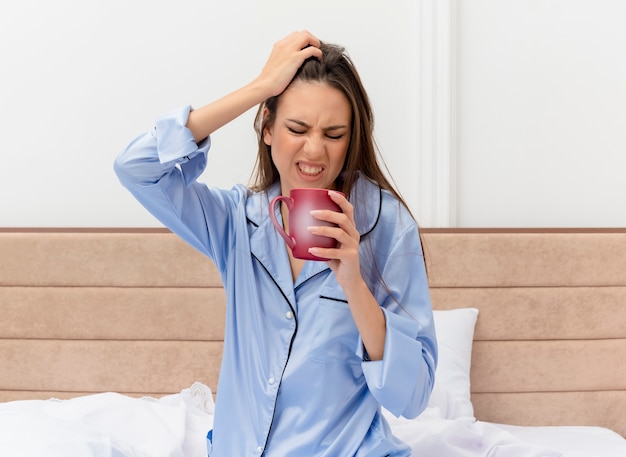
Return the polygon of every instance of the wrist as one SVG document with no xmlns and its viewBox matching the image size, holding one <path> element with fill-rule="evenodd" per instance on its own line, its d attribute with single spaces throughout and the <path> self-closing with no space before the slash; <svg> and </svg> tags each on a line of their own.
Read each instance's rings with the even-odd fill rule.
<svg viewBox="0 0 626 457">
<path fill-rule="evenodd" d="M 245 87 L 258 101 L 257 105 L 261 103 L 269 98 L 279 94 L 275 94 L 272 82 L 268 80 L 262 76 L 258 76 Z"/>
</svg>

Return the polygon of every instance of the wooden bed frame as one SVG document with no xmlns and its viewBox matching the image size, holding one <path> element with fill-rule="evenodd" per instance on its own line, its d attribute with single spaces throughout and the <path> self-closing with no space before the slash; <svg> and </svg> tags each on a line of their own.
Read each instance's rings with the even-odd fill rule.
<svg viewBox="0 0 626 457">
<path fill-rule="evenodd" d="M 211 262 L 164 229 L 4 229 L 0 233 L 0 401 L 54 397 L 67 398 L 87 393 L 114 391 L 135 396 L 173 394 L 199 380 L 216 391 L 222 344 L 225 296 L 218 276 Z M 481 420 L 522 425 L 593 425 L 607 427 L 626 437 L 626 229 L 517 230 L 422 229 L 434 309 L 473 307 L 480 309 L 472 355 L 471 387 L 476 417 Z"/>
</svg>

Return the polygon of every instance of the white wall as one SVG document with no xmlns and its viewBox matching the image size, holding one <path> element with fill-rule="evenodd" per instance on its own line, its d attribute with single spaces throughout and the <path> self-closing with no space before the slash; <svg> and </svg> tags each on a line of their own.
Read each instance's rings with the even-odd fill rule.
<svg viewBox="0 0 626 457">
<path fill-rule="evenodd" d="M 597 227 L 626 226 L 626 8 L 624 0 L 459 0 L 458 26 L 457 222 L 458 226 L 542 226 Z"/>
<path fill-rule="evenodd" d="M 417 165 L 415 128 L 417 99 L 415 85 L 417 66 L 406 62 L 416 51 L 414 19 L 417 5 L 413 0 L 382 2 L 375 0 L 319 0 L 315 3 L 272 0 L 217 1 L 199 0 L 100 0 L 27 0 L 0 3 L 0 54 L 2 63 L 0 90 L 0 153 L 4 169 L 0 183 L 0 226 L 156 226 L 160 225 L 118 183 L 111 166 L 115 156 L 134 136 L 150 128 L 155 118 L 166 111 L 187 104 L 201 106 L 248 82 L 258 74 L 274 42 L 291 31 L 306 28 L 325 40 L 346 46 L 362 76 L 376 111 L 378 140 L 392 173 L 412 206 L 418 200 L 414 171 Z M 236 182 L 247 182 L 254 162 L 255 142 L 251 111 L 213 136 L 212 168 L 201 179 L 214 185 L 230 187 Z"/>
<path fill-rule="evenodd" d="M 626 179 L 621 177 L 626 164 L 626 26 L 626 1 L 610 0 L 318 0 L 315 5 L 287 0 L 241 0 L 234 2 L 199 0 L 56 0 L 27 0 L 0 3 L 0 156 L 4 168 L 0 182 L 0 226 L 159 226 L 118 183 L 111 166 L 115 155 L 136 135 L 150 128 L 154 119 L 163 112 L 188 103 L 198 107 L 251 80 L 262 66 L 273 42 L 293 30 L 307 28 L 326 41 L 344 43 L 355 61 L 376 109 L 376 137 L 394 178 L 422 225 L 448 224 L 463 226 L 626 226 Z M 255 158 L 251 111 L 215 134 L 211 167 L 201 179 L 214 185 L 229 187 L 236 182 L 247 182 Z M 440 90 L 448 64 L 454 88 Z M 449 142 L 449 162 L 436 163 L 442 156 L 439 145 Z M 452 42 L 438 35 L 448 24 L 451 28 Z M 433 217 L 432 210 L 451 213 L 450 219 Z"/>
</svg>

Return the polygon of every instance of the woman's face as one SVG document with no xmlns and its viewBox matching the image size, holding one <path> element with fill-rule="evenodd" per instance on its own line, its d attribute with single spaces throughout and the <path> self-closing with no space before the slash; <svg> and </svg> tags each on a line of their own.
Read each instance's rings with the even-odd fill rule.
<svg viewBox="0 0 626 457">
<path fill-rule="evenodd" d="M 272 159 L 280 175 L 282 195 L 289 195 L 291 188 L 308 187 L 333 189 L 337 178 L 342 169 L 350 142 L 352 114 L 350 104 L 342 92 L 323 83 L 313 82 L 295 81 L 280 97 L 275 115 L 274 123 L 265 129 L 263 137 L 266 144 L 271 147 Z"/>
</svg>

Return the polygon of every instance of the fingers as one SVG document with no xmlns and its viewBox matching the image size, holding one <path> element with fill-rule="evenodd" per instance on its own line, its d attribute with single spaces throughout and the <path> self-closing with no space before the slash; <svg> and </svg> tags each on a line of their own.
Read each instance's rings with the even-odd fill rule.
<svg viewBox="0 0 626 457">
<path fill-rule="evenodd" d="M 338 227 L 347 232 L 357 232 L 351 219 L 348 215 L 344 213 L 331 210 L 315 210 L 311 211 L 311 215 L 316 219 L 322 221 L 328 222 Z"/>
<path fill-rule="evenodd" d="M 330 268 L 337 268 L 339 264 L 335 264 L 335 262 L 345 263 L 347 269 L 349 264 L 354 266 L 354 271 L 359 271 L 358 265 L 359 263 L 359 249 L 360 235 L 353 224 L 351 229 L 345 230 L 341 224 L 338 226 L 312 226 L 308 228 L 309 232 L 314 235 L 327 237 L 337 240 L 338 244 L 336 248 L 329 248 L 313 247 L 309 249 L 310 253 L 316 256 L 324 258 L 331 259 Z M 346 216 L 329 210 L 327 213 L 333 213 L 347 221 Z M 333 217 L 323 218 L 327 221 Z"/>
<path fill-rule="evenodd" d="M 303 50 L 308 47 L 311 47 L 319 49 L 321 45 L 321 41 L 307 30 L 293 32 L 286 37 L 285 40 L 293 40 L 297 47 L 297 49 Z"/>
<path fill-rule="evenodd" d="M 298 69 L 303 64 L 305 60 L 311 57 L 322 58 L 321 44 L 320 40 L 307 31 L 301 31 L 299 32 L 294 32 L 275 43 L 268 59 L 261 73 L 260 78 L 263 83 L 269 87 L 268 91 L 271 96 L 280 94 L 287 86 L 291 81 Z"/>
<path fill-rule="evenodd" d="M 302 49 L 301 52 L 302 57 L 304 57 L 302 61 L 303 62 L 309 58 L 314 57 L 321 61 L 323 54 L 321 50 L 318 46 L 311 45 Z"/>
<path fill-rule="evenodd" d="M 327 237 L 336 239 L 340 244 L 342 246 L 346 247 L 352 245 L 358 245 L 360 236 L 356 230 L 349 232 L 345 230 L 340 226 L 312 226 L 308 228 L 309 232 L 315 235 Z"/>
<path fill-rule="evenodd" d="M 352 221 L 353 217 L 353 206 L 342 193 L 333 190 L 329 190 L 328 194 L 333 201 L 338 205 L 343 213 L 347 215 Z"/>
<path fill-rule="evenodd" d="M 311 57 L 315 57 L 321 60 L 322 56 L 322 52 L 320 48 L 321 44 L 320 40 L 316 37 L 307 31 L 304 31 L 300 33 L 301 40 L 299 44 L 304 59 L 303 61 Z"/>
<path fill-rule="evenodd" d="M 342 287 L 357 280 L 362 280 L 359 255 L 360 234 L 356 227 L 354 219 L 354 210 L 352 205 L 340 192 L 329 191 L 329 196 L 340 208 L 342 212 L 327 210 L 311 211 L 314 218 L 335 224 L 335 226 L 315 226 L 309 227 L 309 232 L 315 235 L 324 236 L 336 239 L 338 243 L 337 248 L 326 248 L 316 247 L 310 248 L 309 252 L 316 256 L 329 259 L 327 263 L 333 271 Z"/>
<path fill-rule="evenodd" d="M 311 212 L 312 216 L 316 219 L 332 223 L 336 227 L 322 226 L 317 226 L 309 227 L 309 231 L 314 234 L 334 238 L 343 246 L 353 245 L 358 246 L 360 235 L 355 225 L 353 213 L 354 213 L 353 207 L 349 201 L 340 193 L 332 191 L 328 192 L 334 202 L 338 204 L 342 212 L 327 210 L 319 210 Z"/>
<path fill-rule="evenodd" d="M 306 31 L 293 32 L 289 35 L 275 44 L 276 47 L 282 50 L 289 56 L 293 55 L 296 60 L 297 68 L 307 59 L 311 57 L 315 57 L 321 60 L 322 52 L 320 48 L 321 44 L 320 40 L 309 32 L 305 30 Z"/>
</svg>

